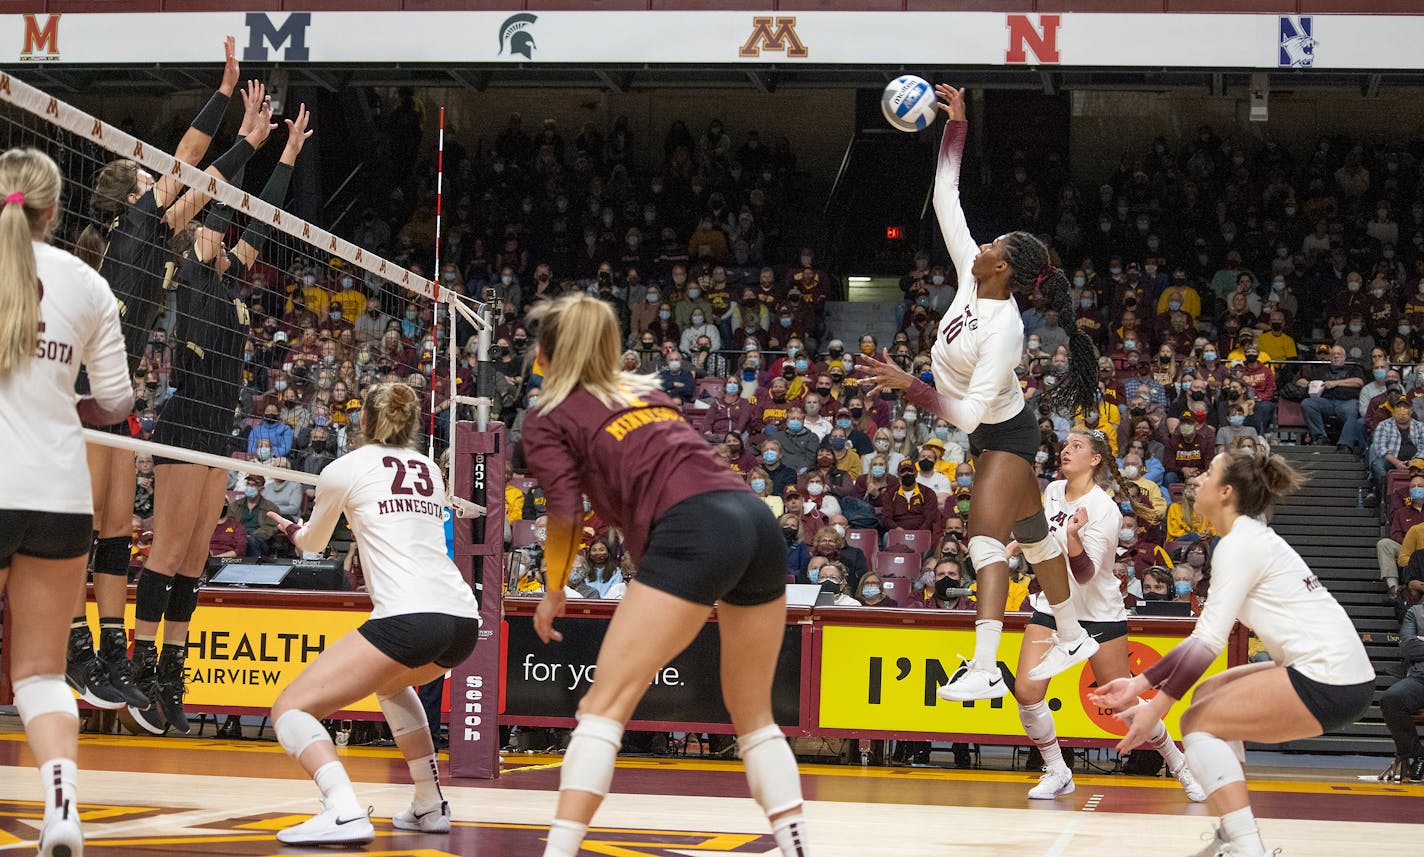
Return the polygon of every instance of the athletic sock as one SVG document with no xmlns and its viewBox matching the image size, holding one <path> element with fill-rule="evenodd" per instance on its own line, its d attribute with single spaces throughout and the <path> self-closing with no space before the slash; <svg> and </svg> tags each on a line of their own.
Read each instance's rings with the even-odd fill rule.
<svg viewBox="0 0 1424 857">
<path fill-rule="evenodd" d="M 1046 701 L 1041 700 L 1035 704 L 1019 706 L 1019 715 L 1027 737 L 1034 742 L 1039 750 L 1047 770 L 1067 768 L 1063 759 L 1061 747 L 1056 736 L 1056 727 L 1051 710 Z"/>
<path fill-rule="evenodd" d="M 984 670 L 993 670 L 997 664 L 997 654 L 1003 627 L 1003 622 L 999 620 L 975 620 L 975 651 L 973 661 L 975 667 Z"/>
<path fill-rule="evenodd" d="M 413 805 L 419 813 L 438 806 L 444 799 L 439 785 L 438 762 L 438 754 L 432 753 L 431 755 L 408 761 L 408 767 L 415 786 Z"/>
<path fill-rule="evenodd" d="M 1159 721 L 1153 736 L 1150 740 L 1154 747 L 1163 757 L 1170 775 L 1176 776 L 1186 764 L 1185 756 L 1172 739 L 1164 723 Z"/>
<path fill-rule="evenodd" d="M 72 649 L 80 649 L 86 641 L 92 647 L 92 636 L 86 617 L 78 616 L 72 619 L 69 634 L 69 643 Z"/>
<path fill-rule="evenodd" d="M 100 617 L 100 655 L 109 661 L 116 661 L 122 657 L 126 656 L 128 645 L 127 634 L 123 617 Z"/>
<path fill-rule="evenodd" d="M 1242 851 L 1242 857 L 1255 857 L 1266 854 L 1266 851 L 1250 806 L 1220 816 L 1222 836 Z"/>
<path fill-rule="evenodd" d="M 779 818 L 771 824 L 774 837 L 782 857 L 806 857 L 809 853 L 804 816 L 802 812 L 796 812 Z"/>
<path fill-rule="evenodd" d="M 1075 610 L 1070 599 L 1058 604 L 1050 604 L 1053 614 L 1059 639 L 1066 642 L 1080 639 L 1085 634 L 1078 621 Z"/>
<path fill-rule="evenodd" d="M 45 795 L 44 813 L 46 820 L 52 815 L 63 810 L 66 804 L 77 810 L 75 799 L 77 776 L 77 765 L 75 761 L 67 758 L 57 758 L 46 761 L 38 767 L 43 794 Z"/>
<path fill-rule="evenodd" d="M 581 844 L 587 833 L 587 825 L 573 821 L 556 818 L 551 824 L 543 857 L 577 857 L 581 848 Z"/>
<path fill-rule="evenodd" d="M 336 810 L 338 816 L 345 817 L 361 814 L 352 783 L 342 764 L 338 761 L 332 761 L 320 767 L 312 777 L 323 796 L 326 808 Z"/>
</svg>

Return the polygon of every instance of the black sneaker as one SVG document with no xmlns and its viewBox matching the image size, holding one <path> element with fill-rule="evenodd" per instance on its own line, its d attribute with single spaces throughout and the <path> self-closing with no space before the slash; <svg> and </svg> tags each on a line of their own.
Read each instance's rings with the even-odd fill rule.
<svg viewBox="0 0 1424 857">
<path fill-rule="evenodd" d="M 157 700 L 159 686 L 157 653 L 151 646 L 145 647 L 136 646 L 132 664 L 133 678 L 136 689 L 148 700 Z M 138 727 L 152 734 L 161 735 L 166 731 L 167 724 L 160 706 L 155 704 L 150 704 L 142 708 L 127 705 L 127 711 Z"/>
<path fill-rule="evenodd" d="M 86 703 L 97 708 L 108 710 L 116 710 L 124 707 L 124 699 L 110 683 L 107 672 L 92 649 L 89 634 L 72 634 L 67 655 L 66 682 Z"/>
<path fill-rule="evenodd" d="M 108 680 L 113 689 L 128 707 L 142 710 L 151 707 L 151 700 L 136 684 L 132 662 L 122 652 L 116 660 L 110 660 L 101 653 L 99 661 L 107 671 Z"/>
<path fill-rule="evenodd" d="M 159 661 L 157 673 L 158 677 L 157 690 L 156 702 L 168 724 L 178 733 L 185 735 L 190 734 L 190 727 L 182 705 L 186 689 L 184 678 L 184 658 L 182 654 L 174 656 L 169 653 L 173 651 L 166 646 L 163 656 Z"/>
<path fill-rule="evenodd" d="M 1409 782 L 1416 783 L 1424 782 L 1424 754 L 1413 758 L 1408 765 L 1407 774 L 1407 778 Z"/>
</svg>

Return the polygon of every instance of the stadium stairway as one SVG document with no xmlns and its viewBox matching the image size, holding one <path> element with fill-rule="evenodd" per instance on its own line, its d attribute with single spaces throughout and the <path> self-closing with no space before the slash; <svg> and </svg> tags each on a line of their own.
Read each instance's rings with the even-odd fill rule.
<svg viewBox="0 0 1424 857">
<path fill-rule="evenodd" d="M 1393 754 L 1393 747 L 1377 707 L 1378 695 L 1392 683 L 1399 664 L 1398 627 L 1392 607 L 1386 604 L 1375 557 L 1375 545 L 1380 536 L 1378 509 L 1361 507 L 1360 499 L 1369 489 L 1365 464 L 1352 454 L 1331 447 L 1279 445 L 1274 449 L 1311 478 L 1302 491 L 1278 505 L 1272 522 L 1275 529 L 1301 556 L 1347 611 L 1364 641 L 1378 676 L 1376 683 L 1376 702 L 1362 720 L 1344 729 L 1317 738 L 1280 745 L 1276 749 L 1297 752 Z"/>
<path fill-rule="evenodd" d="M 847 352 L 855 354 L 859 337 L 867 333 L 873 334 L 882 346 L 888 346 L 898 327 L 899 313 L 903 304 L 898 301 L 836 301 L 827 303 L 827 327 L 830 337 L 843 339 Z"/>
</svg>

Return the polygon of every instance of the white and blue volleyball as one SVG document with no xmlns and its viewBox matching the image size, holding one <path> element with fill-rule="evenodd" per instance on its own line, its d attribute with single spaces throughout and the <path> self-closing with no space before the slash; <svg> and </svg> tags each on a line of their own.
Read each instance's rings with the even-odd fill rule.
<svg viewBox="0 0 1424 857">
<path fill-rule="evenodd" d="M 901 131 L 912 132 L 922 130 L 932 124 L 936 117 L 936 96 L 930 83 L 924 79 L 913 75 L 902 75 L 890 83 L 883 92 L 881 102 L 882 112 L 891 126 Z"/>
</svg>

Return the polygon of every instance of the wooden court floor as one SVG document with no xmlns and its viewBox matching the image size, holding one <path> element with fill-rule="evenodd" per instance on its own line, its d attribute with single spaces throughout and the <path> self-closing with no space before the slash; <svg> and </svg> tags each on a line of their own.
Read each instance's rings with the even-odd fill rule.
<svg viewBox="0 0 1424 857">
<path fill-rule="evenodd" d="M 1212 823 L 1204 807 L 1187 804 L 1173 780 L 1078 774 L 1076 793 L 1056 801 L 1031 803 L 1023 796 L 1037 777 L 1024 772 L 806 765 L 802 771 L 815 855 L 1031 855 L 1035 857 L 1185 856 L 1197 852 Z M 90 857 L 169 855 L 229 857 L 334 853 L 329 849 L 289 849 L 276 843 L 273 833 L 318 809 L 317 791 L 278 747 L 270 742 L 83 736 L 81 750 L 80 796 Z M 624 857 L 776 853 L 764 819 L 747 792 L 739 763 L 712 760 L 624 758 L 583 853 Z M 394 831 L 388 819 L 409 800 L 408 773 L 393 749 L 353 748 L 342 750 L 361 799 L 373 808 L 378 839 L 360 853 L 374 857 L 539 856 L 556 797 L 559 757 L 510 755 L 500 780 L 446 784 L 456 826 L 448 837 Z M 1386 786 L 1356 779 L 1371 770 L 1257 768 L 1250 771 L 1266 843 L 1289 857 L 1337 857 L 1368 853 L 1417 853 L 1424 836 L 1424 786 Z M 20 734 L 0 729 L 0 855 L 33 853 L 40 813 L 35 774 Z"/>
</svg>

